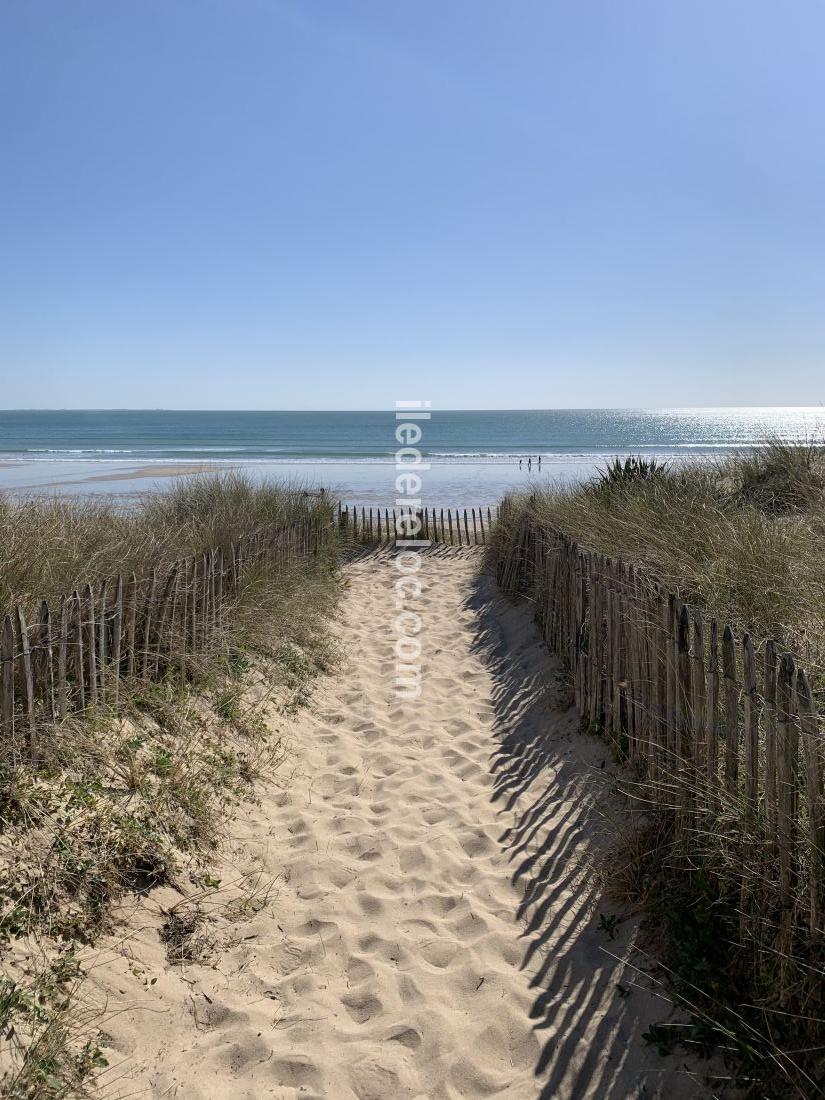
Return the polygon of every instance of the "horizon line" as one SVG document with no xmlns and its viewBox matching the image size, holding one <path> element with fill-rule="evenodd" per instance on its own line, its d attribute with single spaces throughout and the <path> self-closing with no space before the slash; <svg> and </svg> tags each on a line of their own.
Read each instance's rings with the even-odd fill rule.
<svg viewBox="0 0 825 1100">
<path fill-rule="evenodd" d="M 60 413 L 67 412 L 110 413 L 130 412 L 163 413 L 247 413 L 251 414 L 272 413 L 320 413 L 327 414 L 396 412 L 396 406 L 387 405 L 373 408 L 236 408 L 229 407 L 211 408 L 131 406 L 68 407 L 18 407 L 0 408 L 0 413 Z M 634 411 L 657 412 L 670 410 L 749 409 L 825 409 L 825 401 L 805 404 L 691 404 L 679 405 L 675 404 L 651 406 L 633 405 L 589 406 L 553 406 L 507 407 L 496 406 L 468 408 L 431 408 L 432 413 L 528 412 Z"/>
</svg>

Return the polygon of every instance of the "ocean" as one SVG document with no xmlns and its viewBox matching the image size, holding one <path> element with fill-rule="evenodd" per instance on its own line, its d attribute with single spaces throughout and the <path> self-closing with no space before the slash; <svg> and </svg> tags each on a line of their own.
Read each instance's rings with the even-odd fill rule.
<svg viewBox="0 0 825 1100">
<path fill-rule="evenodd" d="M 160 485 L 169 475 L 229 467 L 244 467 L 257 478 L 276 477 L 324 487 L 355 503 L 390 502 L 394 495 L 395 412 L 387 412 L 89 411 L 0 411 L 0 490 L 130 494 Z M 772 436 L 791 442 L 824 437 L 825 411 L 819 407 L 729 407 L 717 408 L 452 411 L 433 409 L 419 446 L 430 468 L 424 478 L 424 497 L 434 504 L 489 504 L 505 491 L 550 478 L 567 480 L 585 477 L 610 456 L 631 453 L 661 456 L 670 460 L 703 459 L 757 446 Z"/>
</svg>

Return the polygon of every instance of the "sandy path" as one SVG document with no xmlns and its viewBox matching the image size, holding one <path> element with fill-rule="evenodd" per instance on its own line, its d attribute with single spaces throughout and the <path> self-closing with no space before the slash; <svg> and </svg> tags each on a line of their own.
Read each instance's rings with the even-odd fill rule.
<svg viewBox="0 0 825 1100">
<path fill-rule="evenodd" d="M 551 663 L 524 611 L 502 602 L 488 579 L 476 580 L 477 554 L 446 551 L 425 557 L 423 699 L 402 705 L 393 697 L 392 559 L 367 557 L 350 565 L 340 625 L 347 666 L 323 685 L 311 711 L 295 727 L 296 772 L 282 791 L 271 790 L 254 810 L 237 821 L 227 873 L 260 870 L 280 879 L 272 903 L 227 938 L 217 963 L 163 970 L 150 920 L 135 950 L 143 972 L 161 971 L 160 979 L 138 997 L 125 968 L 102 968 L 99 981 L 111 998 L 111 1095 L 374 1100 L 475 1097 L 562 1098 L 698 1097 L 707 1095 L 675 1056 L 662 1059 L 639 1035 L 669 1008 L 632 964 L 635 923 L 627 918 L 611 939 L 598 918 L 616 907 L 601 900 L 590 861 L 611 831 L 610 763 L 600 742 L 577 734 L 574 716 L 556 697 Z"/>
</svg>

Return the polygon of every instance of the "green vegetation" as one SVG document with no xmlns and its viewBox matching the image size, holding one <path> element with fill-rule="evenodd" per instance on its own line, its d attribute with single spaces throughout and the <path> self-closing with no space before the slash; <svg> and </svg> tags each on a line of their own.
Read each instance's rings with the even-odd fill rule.
<svg viewBox="0 0 825 1100">
<path fill-rule="evenodd" d="M 821 511 L 825 497 L 825 456 L 822 445 L 811 443 L 796 446 L 773 440 L 765 448 L 732 462 L 731 468 L 734 499 L 743 504 L 750 504 L 764 512 L 776 514 L 797 514 Z"/>
<path fill-rule="evenodd" d="M 685 819 L 673 803 L 700 807 L 708 789 L 704 771 L 659 775 L 665 798 L 650 797 L 655 786 L 636 759 L 623 782 L 637 825 L 619 844 L 608 877 L 617 900 L 646 908 L 651 944 L 669 972 L 674 990 L 694 1020 L 688 1028 L 652 1027 L 645 1038 L 658 1049 L 670 1049 L 677 1040 L 723 1052 L 744 1095 L 775 1098 L 825 1096 L 825 946 L 822 928 L 810 929 L 810 865 L 823 856 L 821 841 L 811 840 L 809 792 L 803 763 L 793 756 L 799 831 L 788 861 L 790 882 L 782 895 L 776 831 L 764 803 L 747 804 L 742 783 L 721 791 L 717 810 Z M 770 638 L 800 659 L 809 677 L 822 728 L 825 680 L 825 447 L 810 444 L 795 448 L 771 440 L 750 454 L 716 463 L 656 467 L 643 460 L 617 461 L 586 484 L 511 498 L 503 508 L 490 553 L 496 562 L 527 561 L 518 574 L 518 589 L 540 601 L 542 580 L 532 576 L 533 551 L 520 546 L 557 546 L 555 531 L 565 534 L 582 548 L 637 566 L 640 573 L 704 612 L 706 628 L 711 618 L 732 626 L 737 639 L 749 632 L 759 660 L 761 643 Z M 621 728 L 611 742 L 620 756 L 626 756 L 630 742 Z M 767 744 L 760 740 L 755 757 L 764 764 Z M 609 917 L 601 915 L 602 927 L 609 933 Z"/>
<path fill-rule="evenodd" d="M 494 538 L 505 543 L 525 509 L 531 512 L 538 524 L 564 532 L 586 548 L 636 564 L 688 602 L 700 604 L 709 615 L 750 632 L 756 643 L 770 637 L 782 642 L 804 660 L 808 671 L 825 671 L 825 447 L 810 445 L 796 449 L 771 441 L 755 452 L 723 462 L 652 468 L 646 460 L 637 460 L 628 473 L 599 474 L 591 483 L 512 498 L 508 521 L 500 524 Z M 624 461 L 609 469 L 626 469 Z"/>
<path fill-rule="evenodd" d="M 648 480 L 665 475 L 670 468 L 668 464 L 654 458 L 649 459 L 639 456 L 628 455 L 624 460 L 618 457 L 614 458 L 607 466 L 600 470 L 590 487 L 592 491 L 598 491 L 604 487 L 609 489 L 617 485 L 625 485 Z"/>
<path fill-rule="evenodd" d="M 89 1022 L 77 1007 L 74 998 L 84 978 L 71 947 L 62 945 L 48 958 L 40 958 L 26 973 L 14 978 L 0 973 L 0 1024 L 5 1045 L 4 1072 L 0 1084 L 3 1096 L 13 1100 L 61 1100 L 68 1097 L 87 1097 L 96 1072 L 107 1065 L 95 1037 L 89 1037 Z"/>
<path fill-rule="evenodd" d="M 229 472 L 177 480 L 166 492 L 143 495 L 135 507 L 125 507 L 108 498 L 37 497 L 21 498 L 0 495 L 0 614 L 17 604 L 65 595 L 79 584 L 118 574 L 144 576 L 155 567 L 162 569 L 178 559 L 218 547 L 227 548 L 241 537 L 273 530 L 312 516 L 332 520 L 332 501 L 310 494 L 301 487 L 267 483 L 257 484 L 243 473 Z"/>
<path fill-rule="evenodd" d="M 223 629 L 206 655 L 187 660 L 185 673 L 169 660 L 159 680 L 123 681 L 118 714 L 103 704 L 85 714 L 41 725 L 38 767 L 20 760 L 9 745 L 0 746 L 0 1094 L 34 1100 L 85 1095 L 101 1065 L 91 1020 L 81 1015 L 75 994 L 82 980 L 73 952 L 109 928 L 112 904 L 125 893 L 173 880 L 185 870 L 206 889 L 221 885 L 209 874 L 210 857 L 220 843 L 227 816 L 254 793 L 254 782 L 280 765 L 285 751 L 277 729 L 281 717 L 307 704 L 314 678 L 336 659 L 325 625 L 337 598 L 336 555 L 330 504 L 298 489 L 254 485 L 241 476 L 231 475 L 185 481 L 125 512 L 108 503 L 55 500 L 0 503 L 0 592 L 6 606 L 42 595 L 52 596 L 115 572 L 145 573 L 154 566 L 306 519 L 329 533 L 317 555 L 295 556 L 267 553 L 249 564 L 221 619 Z M 197 931 L 189 915 L 180 913 L 168 928 L 169 958 L 179 960 L 197 951 Z"/>
</svg>

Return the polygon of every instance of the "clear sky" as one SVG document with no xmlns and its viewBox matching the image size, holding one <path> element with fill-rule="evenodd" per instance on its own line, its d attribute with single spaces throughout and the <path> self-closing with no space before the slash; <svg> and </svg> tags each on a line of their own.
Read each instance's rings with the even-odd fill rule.
<svg viewBox="0 0 825 1100">
<path fill-rule="evenodd" d="M 420 397 L 450 408 L 821 403 L 825 398 L 825 6 L 820 0 L 194 0 L 1 0 L 0 19 L 0 406 L 18 407 L 382 408 L 400 397 Z"/>
</svg>

